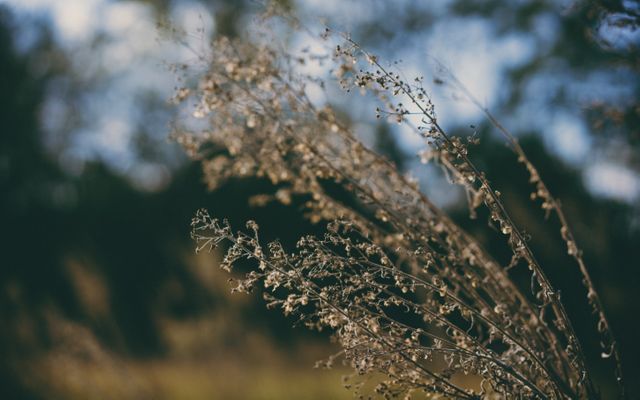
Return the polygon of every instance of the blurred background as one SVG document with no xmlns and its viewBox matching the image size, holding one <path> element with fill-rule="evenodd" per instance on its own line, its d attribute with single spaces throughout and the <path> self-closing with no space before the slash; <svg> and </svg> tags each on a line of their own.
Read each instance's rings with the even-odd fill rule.
<svg viewBox="0 0 640 400">
<path fill-rule="evenodd" d="M 217 270 L 217 254 L 195 255 L 189 236 L 189 221 L 197 208 L 206 207 L 238 226 L 246 219 L 257 219 L 265 238 L 291 243 L 302 233 L 318 230 L 302 219 L 298 204 L 250 208 L 248 198 L 274 189 L 266 182 L 254 180 L 232 181 L 216 192 L 207 192 L 198 165 L 186 159 L 178 145 L 168 140 L 169 125 L 176 112 L 168 102 L 176 83 L 166 64 L 189 57 L 183 45 L 165 40 L 155 26 L 167 19 L 190 33 L 200 29 L 206 38 L 222 35 L 241 36 L 253 25 L 262 5 L 251 0 L 0 0 L 0 369 L 0 399 L 336 399 L 353 397 L 340 383 L 344 369 L 313 370 L 314 362 L 336 351 L 328 336 L 291 327 L 292 321 L 265 307 L 259 296 L 230 295 L 226 275 Z M 285 0 L 280 2 L 316 29 L 319 20 L 340 29 L 386 60 L 400 60 L 401 71 L 431 80 L 438 116 L 447 130 L 464 135 L 476 131 L 483 139 L 473 155 L 501 193 L 514 217 L 532 237 L 532 244 L 571 311 L 605 395 L 613 384 L 610 365 L 599 360 L 598 341 L 576 270 L 567 256 L 555 219 L 545 222 L 542 211 L 530 205 L 526 175 L 478 109 L 433 75 L 435 58 L 446 65 L 520 139 L 554 194 L 562 201 L 619 340 L 631 397 L 639 399 L 640 315 L 640 102 L 640 3 L 633 1 L 600 0 L 428 1 Z M 374 105 L 356 96 L 332 96 L 333 106 L 350 112 L 347 120 L 364 140 L 420 179 L 422 188 L 496 254 L 506 256 L 503 245 L 469 222 L 463 196 L 433 170 L 418 166 L 419 143 L 404 129 L 375 122 Z M 292 51 L 315 43 L 293 36 L 288 43 Z"/>
</svg>

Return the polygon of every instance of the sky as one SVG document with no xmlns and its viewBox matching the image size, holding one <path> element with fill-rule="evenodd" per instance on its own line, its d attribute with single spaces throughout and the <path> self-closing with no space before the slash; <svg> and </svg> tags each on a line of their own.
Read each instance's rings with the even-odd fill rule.
<svg viewBox="0 0 640 400">
<path fill-rule="evenodd" d="M 61 78 L 50 87 L 41 118 L 46 131 L 45 144 L 69 173 L 80 173 L 85 162 L 98 159 L 105 162 L 117 172 L 126 176 L 141 190 L 160 190 L 170 182 L 172 170 L 183 161 L 176 147 L 167 141 L 168 125 L 172 115 L 167 103 L 173 91 L 175 79 L 166 67 L 167 63 L 192 56 L 184 46 L 164 40 L 156 26 L 156 15 L 150 4 L 134 1 L 82 0 L 3 0 L 22 18 L 42 17 L 51 25 L 56 43 L 69 55 L 74 73 L 87 90 L 79 93 Z M 558 27 L 557 18 L 542 15 L 531 33 L 501 34 L 485 19 L 471 17 L 437 18 L 429 28 L 415 35 L 400 38 L 405 44 L 376 49 L 391 60 L 401 59 L 402 72 L 409 76 L 430 74 L 435 68 L 434 60 L 446 65 L 486 108 L 492 109 L 500 104 L 504 91 L 504 71 L 528 62 L 536 51 L 544 51 Z M 538 128 L 543 134 L 544 143 L 568 164 L 583 171 L 584 182 L 594 194 L 631 203 L 640 200 L 640 178 L 637 173 L 609 158 L 593 156 L 595 144 L 577 110 L 551 110 L 546 95 L 549 85 L 563 85 L 568 77 L 556 75 L 552 69 L 538 81 L 530 82 L 525 92 L 533 100 L 510 120 L 516 134 L 524 127 Z M 330 0 L 300 0 L 301 15 L 309 21 L 317 21 L 322 14 L 334 25 L 346 30 L 371 17 L 374 10 L 363 2 Z M 439 117 L 445 128 L 480 123 L 483 115 L 478 108 L 449 91 L 433 87 L 433 95 Z M 617 82 L 609 74 L 597 72 L 569 88 L 576 98 L 588 101 L 590 96 L 620 101 L 635 95 L 624 83 L 624 73 Z M 207 33 L 214 29 L 214 19 L 207 9 L 196 1 L 183 1 L 170 8 L 170 20 L 190 33 L 201 27 Z M 363 117 L 358 128 L 363 131 L 372 126 L 371 112 L 376 106 L 367 101 L 344 99 L 345 103 Z M 135 145 L 136 136 L 142 128 L 159 149 L 157 158 L 140 158 Z M 601 28 L 601 37 L 621 44 L 640 40 L 640 33 Z M 401 129 L 398 133 L 401 147 L 408 153 L 418 152 L 421 141 L 413 134 Z M 16 38 L 17 47 L 27 52 L 36 36 L 25 23 Z M 158 99 L 157 119 L 149 119 L 141 100 L 150 96 Z M 67 115 L 78 110 L 84 122 L 69 135 Z M 431 12 L 446 13 L 447 0 L 427 3 Z M 347 2 L 350 8 L 349 14 L 342 12 Z M 104 39 L 98 44 L 94 41 L 100 34 Z M 196 37 L 193 45 L 203 45 Z M 308 36 L 299 41 L 309 44 Z"/>
</svg>

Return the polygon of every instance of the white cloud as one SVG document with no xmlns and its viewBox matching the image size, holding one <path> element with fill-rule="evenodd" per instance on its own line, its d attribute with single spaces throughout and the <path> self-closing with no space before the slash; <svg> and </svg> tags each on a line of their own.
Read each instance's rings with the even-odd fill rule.
<svg viewBox="0 0 640 400">
<path fill-rule="evenodd" d="M 640 197 L 640 176 L 627 168 L 623 166 L 608 162 L 601 162 L 588 167 L 585 173 L 585 182 L 591 191 L 596 194 L 601 196 L 631 203 L 637 201 Z"/>
<path fill-rule="evenodd" d="M 500 93 L 501 79 L 505 68 L 521 64 L 531 57 L 533 50 L 533 42 L 524 36 L 514 35 L 501 38 L 497 38 L 492 31 L 492 27 L 486 20 L 467 18 L 449 18 L 436 24 L 427 37 L 425 48 L 427 53 L 422 62 L 426 63 L 429 57 L 433 57 L 453 72 L 463 85 L 485 106 L 490 107 L 497 99 Z M 434 91 L 437 112 L 439 103 L 439 116 L 445 125 L 450 119 L 459 123 L 473 122 L 481 117 L 481 111 L 471 103 L 462 99 L 448 89 Z"/>
<path fill-rule="evenodd" d="M 121 1 L 119 2 L 111 3 L 103 10 L 102 14 L 101 23 L 104 30 L 110 34 L 116 36 L 122 34 L 123 31 L 127 31 L 133 27 L 146 19 L 151 21 L 150 8 L 142 3 Z"/>
<path fill-rule="evenodd" d="M 106 0 L 7 0 L 7 3 L 13 6 L 16 10 L 31 13 L 44 13 L 49 15 L 56 33 L 62 41 L 76 42 L 88 39 L 93 33 L 97 25 L 100 14 L 99 10 L 106 4 Z"/>
<path fill-rule="evenodd" d="M 571 163 L 579 165 L 587 161 L 591 148 L 591 139 L 582 119 L 565 114 L 560 114 L 555 116 L 551 122 L 550 127 L 544 131 L 544 139 L 549 149 L 559 154 L 565 160 Z"/>
</svg>

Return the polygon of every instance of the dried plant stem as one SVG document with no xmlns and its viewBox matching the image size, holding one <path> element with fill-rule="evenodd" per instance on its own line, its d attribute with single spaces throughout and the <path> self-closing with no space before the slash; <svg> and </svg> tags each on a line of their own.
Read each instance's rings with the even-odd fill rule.
<svg viewBox="0 0 640 400">
<path fill-rule="evenodd" d="M 601 346 L 603 359 L 613 356 L 616 365 L 615 372 L 616 380 L 622 397 L 625 397 L 625 390 L 622 368 L 622 362 L 613 331 L 607 318 L 599 295 L 596 290 L 584 261 L 582 250 L 579 248 L 560 203 L 551 193 L 534 164 L 529 159 L 518 141 L 508 129 L 501 124 L 488 108 L 483 106 L 477 99 L 457 78 L 450 70 L 439 64 L 440 69 L 444 70 L 456 88 L 462 91 L 466 98 L 482 111 L 493 126 L 497 128 L 508 143 L 510 148 L 518 157 L 518 161 L 526 167 L 530 177 L 530 182 L 536 186 L 536 192 L 532 194 L 532 199 L 539 198 L 543 199 L 542 205 L 548 219 L 549 212 L 553 211 L 557 216 L 561 226 L 561 235 L 567 246 L 568 253 L 577 264 L 582 277 L 582 283 L 587 292 L 587 297 L 593 313 L 597 315 L 597 329 L 602 338 Z"/>
<path fill-rule="evenodd" d="M 559 319 L 560 331 L 565 334 L 569 345 L 574 347 L 577 355 L 583 354 L 581 345 L 569 319 L 564 306 L 561 302 L 559 293 L 554 290 L 544 272 L 540 266 L 523 236 L 511 219 L 502 203 L 488 181 L 470 160 L 464 152 L 455 151 L 457 147 L 431 114 L 425 109 L 420 101 L 406 88 L 405 83 L 399 80 L 384 67 L 380 63 L 375 56 L 370 54 L 348 36 L 344 34 L 343 38 L 356 49 L 362 53 L 367 59 L 381 71 L 383 75 L 397 87 L 419 109 L 421 113 L 436 130 L 440 136 L 446 143 L 450 149 L 454 149 L 453 155 L 461 159 L 481 184 L 481 190 L 490 198 L 482 200 L 488 208 L 499 215 L 500 221 L 509 227 L 509 235 L 515 236 L 516 241 L 522 250 L 521 254 L 533 270 L 541 289 L 544 301 L 550 303 L 555 314 Z M 588 374 L 584 361 L 579 355 L 571 359 L 578 368 Z M 588 386 L 590 396 L 594 396 L 592 388 Z M 585 380 L 589 382 L 588 375 Z M 555 347 L 558 343 L 552 343 Z"/>
<path fill-rule="evenodd" d="M 342 347 L 341 356 L 362 376 L 376 371 L 387 376 L 374 390 L 389 399 L 418 390 L 451 398 L 478 399 L 497 394 L 509 398 L 570 399 L 596 397 L 580 345 L 557 291 L 553 288 L 536 258 L 484 174 L 471 163 L 461 138 L 449 136 L 437 122 L 433 106 L 424 89 L 406 83 L 348 37 L 342 36 L 344 47 L 336 46 L 333 58 L 310 55 L 300 58 L 265 42 L 252 43 L 220 39 L 212 47 L 208 68 L 198 79 L 198 88 L 178 88 L 176 102 L 192 102 L 194 119 L 206 118 L 207 128 L 200 132 L 178 127 L 174 136 L 193 158 L 200 160 L 209 188 L 219 188 L 227 179 L 249 177 L 268 178 L 274 185 L 275 194 L 258 196 L 255 202 L 278 201 L 290 205 L 294 196 L 303 200 L 305 214 L 312 223 L 329 222 L 324 236 L 302 236 L 294 249 L 286 250 L 277 241 L 262 247 L 255 222 L 247 223 L 253 235 L 237 232 L 200 210 L 194 218 L 192 235 L 201 251 L 224 245 L 227 249 L 220 267 L 230 272 L 241 259 L 256 265 L 238 281 L 234 291 L 248 292 L 262 284 L 267 307 L 278 307 L 311 329 L 330 328 Z M 330 106 L 316 107 L 306 94 L 306 85 L 317 80 L 294 72 L 293 64 L 316 60 L 337 62 L 336 76 L 347 91 L 353 88 L 371 92 L 392 108 L 390 112 L 377 110 L 403 123 L 409 114 L 423 117 L 416 129 L 450 177 L 467 191 L 471 209 L 484 204 L 490 212 L 490 225 L 497 224 L 511 247 L 512 261 L 504 267 L 473 237 L 458 226 L 389 161 L 363 145 L 345 123 L 341 123 Z M 531 295 L 511 278 L 509 270 L 522 261 L 528 265 L 531 282 Z M 454 377 L 469 374 L 482 378 L 478 388 L 455 383 Z M 356 71 L 361 56 L 378 72 Z M 412 110 L 388 100 L 397 95 L 408 98 Z"/>
</svg>

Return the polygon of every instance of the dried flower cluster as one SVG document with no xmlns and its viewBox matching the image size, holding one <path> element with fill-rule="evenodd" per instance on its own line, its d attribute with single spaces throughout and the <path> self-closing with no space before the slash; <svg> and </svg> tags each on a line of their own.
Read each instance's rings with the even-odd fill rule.
<svg viewBox="0 0 640 400">
<path fill-rule="evenodd" d="M 206 69 L 194 88 L 178 87 L 175 101 L 193 105 L 193 117 L 206 121 L 206 129 L 196 132 L 178 128 L 174 135 L 191 156 L 201 161 L 209 188 L 217 188 L 229 178 L 266 177 L 278 188 L 275 194 L 254 199 L 259 202 L 272 200 L 289 204 L 294 196 L 306 197 L 305 210 L 310 221 L 328 223 L 324 237 L 303 236 L 291 252 L 277 242 L 261 244 L 256 223 L 248 222 L 246 231 L 233 232 L 229 225 L 200 210 L 191 222 L 198 250 L 228 246 L 221 268 L 231 271 L 235 264 L 249 260 L 256 266 L 236 283 L 234 290 L 248 292 L 257 286 L 264 287 L 267 304 L 299 317 L 299 322 L 313 329 L 332 328 L 343 349 L 341 354 L 359 374 L 382 373 L 386 378 L 374 389 L 387 399 L 418 392 L 475 400 L 493 395 L 509 398 L 571 399 L 597 397 L 580 345 L 561 300 L 523 236 L 510 218 L 498 193 L 467 156 L 471 140 L 448 135 L 439 125 L 434 106 L 420 78 L 407 82 L 347 36 L 327 31 L 322 34 L 332 50 L 327 58 L 305 51 L 302 56 L 292 56 L 265 41 L 243 42 L 222 38 L 213 43 Z M 412 126 L 424 140 L 423 162 L 435 162 L 446 170 L 452 181 L 466 190 L 472 215 L 477 207 L 487 207 L 491 223 L 503 234 L 514 254 L 509 265 L 501 265 L 420 191 L 416 183 L 400 173 L 394 165 L 362 144 L 328 106 L 317 108 L 307 95 L 307 85 L 318 84 L 315 79 L 296 72 L 295 64 L 335 62 L 334 75 L 345 90 L 367 91 L 381 99 L 376 116 Z M 605 344 L 605 356 L 613 356 L 619 366 L 617 349 L 602 309 L 564 215 L 515 139 L 488 114 L 501 130 L 530 173 L 535 198 L 543 199 L 542 207 L 559 215 L 569 254 L 578 260 Z M 509 277 L 513 268 L 528 268 L 531 288 L 521 288 Z M 459 384 L 462 374 L 477 377 L 474 385 Z"/>
</svg>

